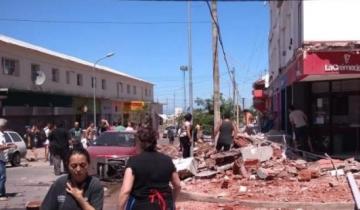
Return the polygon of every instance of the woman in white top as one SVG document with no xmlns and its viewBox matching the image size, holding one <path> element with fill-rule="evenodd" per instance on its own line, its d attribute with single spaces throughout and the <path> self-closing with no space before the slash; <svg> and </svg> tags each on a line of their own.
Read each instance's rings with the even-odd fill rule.
<svg viewBox="0 0 360 210">
<path fill-rule="evenodd" d="M 125 131 L 130 132 L 134 132 L 135 131 L 133 127 L 132 128 L 132 123 L 130 122 L 128 122 L 128 124 L 125 130 Z"/>
</svg>

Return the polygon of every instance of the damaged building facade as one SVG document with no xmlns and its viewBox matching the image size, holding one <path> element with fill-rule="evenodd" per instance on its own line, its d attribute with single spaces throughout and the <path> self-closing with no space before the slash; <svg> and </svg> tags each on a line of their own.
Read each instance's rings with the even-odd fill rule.
<svg viewBox="0 0 360 210">
<path fill-rule="evenodd" d="M 268 99 L 265 107 L 276 114 L 275 128 L 291 134 L 291 129 L 288 117 L 288 106 L 292 104 L 306 113 L 308 117 L 311 130 L 311 139 L 317 152 L 327 152 L 332 155 L 347 156 L 359 155 L 360 149 L 360 28 L 350 23 L 360 18 L 360 14 L 357 10 L 360 6 L 360 2 L 356 0 L 338 1 L 319 0 L 315 1 L 269 1 L 269 6 L 271 19 L 269 37 L 269 87 L 266 91 Z"/>
<path fill-rule="evenodd" d="M 47 49 L 6 36 L 0 35 L 0 57 L 1 61 L 0 72 L 0 116 L 8 119 L 10 128 L 23 134 L 25 125 L 31 125 L 36 124 L 43 127 L 46 122 L 64 122 L 66 127 L 72 127 L 75 120 L 80 122 L 82 127 L 86 128 L 90 122 L 93 122 L 93 103 L 94 85 L 96 90 L 96 110 L 97 122 L 104 118 L 111 122 L 115 121 L 123 123 L 129 120 L 139 122 L 146 113 L 162 113 L 162 107 L 153 101 L 153 84 L 146 81 L 104 66 L 98 65 L 94 69 L 94 64 L 84 60 Z"/>
</svg>

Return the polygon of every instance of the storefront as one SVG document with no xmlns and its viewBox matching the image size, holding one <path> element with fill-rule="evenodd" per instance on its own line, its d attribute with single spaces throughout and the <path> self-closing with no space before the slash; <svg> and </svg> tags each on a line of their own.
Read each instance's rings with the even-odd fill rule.
<svg viewBox="0 0 360 210">
<path fill-rule="evenodd" d="M 308 115 L 311 132 L 311 138 L 317 153 L 322 153 L 326 152 L 330 154 L 344 156 L 360 155 L 360 55 L 357 51 L 351 52 L 337 52 L 329 51 L 327 52 L 305 52 L 290 64 L 285 73 L 278 77 L 272 86 L 273 95 L 272 97 L 274 108 L 280 110 L 280 128 L 291 134 L 291 130 L 288 121 L 288 112 L 287 107 L 291 104 L 302 110 Z M 280 104 L 280 109 L 276 106 Z"/>
</svg>

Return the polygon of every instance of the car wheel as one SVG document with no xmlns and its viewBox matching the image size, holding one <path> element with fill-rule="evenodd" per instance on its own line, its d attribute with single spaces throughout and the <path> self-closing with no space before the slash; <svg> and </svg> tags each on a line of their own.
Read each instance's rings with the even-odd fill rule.
<svg viewBox="0 0 360 210">
<path fill-rule="evenodd" d="M 11 165 L 14 166 L 19 166 L 21 162 L 21 157 L 19 152 L 15 152 L 17 153 L 14 153 L 12 158 L 11 161 Z"/>
</svg>

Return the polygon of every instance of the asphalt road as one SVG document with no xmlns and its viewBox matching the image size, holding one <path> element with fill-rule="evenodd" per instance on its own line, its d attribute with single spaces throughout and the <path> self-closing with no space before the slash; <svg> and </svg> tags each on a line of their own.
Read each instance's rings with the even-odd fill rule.
<svg viewBox="0 0 360 210">
<path fill-rule="evenodd" d="M 52 183 L 57 179 L 53 172 L 53 166 L 49 166 L 49 162 L 44 162 L 43 148 L 39 148 L 37 151 L 40 158 L 37 162 L 27 162 L 23 158 L 21 166 L 17 167 L 11 167 L 10 164 L 7 168 L 7 180 L 6 185 L 7 193 L 9 197 L 7 201 L 0 201 L 0 210 L 21 210 L 25 209 L 27 202 L 34 201 L 40 201 L 43 199 Z M 121 183 L 111 182 L 103 182 L 105 189 L 105 196 L 104 209 L 109 210 L 115 210 L 117 201 L 118 191 L 120 188 Z M 162 144 L 168 143 L 168 139 L 162 139 L 158 142 Z"/>
</svg>

